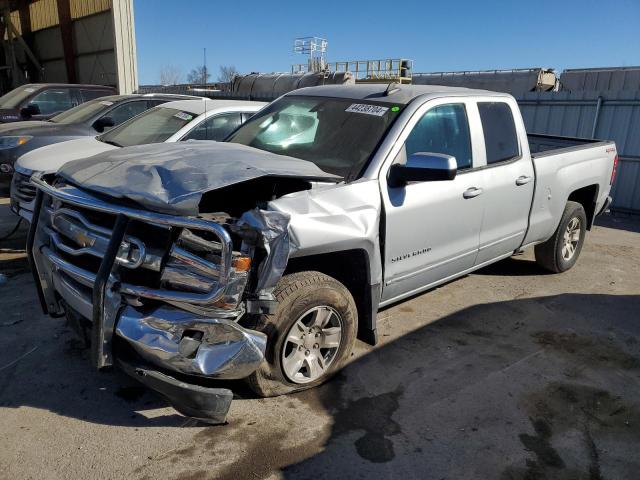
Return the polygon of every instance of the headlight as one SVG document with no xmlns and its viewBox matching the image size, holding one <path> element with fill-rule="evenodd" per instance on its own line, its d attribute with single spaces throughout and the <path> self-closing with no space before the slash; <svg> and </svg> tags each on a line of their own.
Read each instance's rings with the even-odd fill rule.
<svg viewBox="0 0 640 480">
<path fill-rule="evenodd" d="M 34 137 L 31 136 L 4 136 L 0 138 L 0 149 L 8 149 L 17 147 L 23 145 L 29 141 Z"/>
</svg>

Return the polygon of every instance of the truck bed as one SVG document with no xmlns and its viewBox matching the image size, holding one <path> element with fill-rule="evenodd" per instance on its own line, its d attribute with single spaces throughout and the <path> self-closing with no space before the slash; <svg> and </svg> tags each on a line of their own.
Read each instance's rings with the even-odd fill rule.
<svg viewBox="0 0 640 480">
<path fill-rule="evenodd" d="M 548 239 L 557 226 L 567 200 L 568 193 L 583 188 L 592 188 L 596 197 L 595 208 L 596 213 L 601 207 L 609 194 L 611 177 L 615 154 L 615 143 L 607 141 L 546 135 L 528 134 L 532 159 L 535 172 L 536 183 L 530 218 L 529 228 L 525 240 L 525 244 L 531 244 Z"/>
<path fill-rule="evenodd" d="M 611 143 L 609 142 L 603 142 L 597 139 L 589 139 L 574 137 L 557 136 L 542 134 L 527 134 L 532 157 L 538 158 L 542 156 L 556 154 L 558 150 L 588 148 L 593 146 L 598 143 Z"/>
</svg>

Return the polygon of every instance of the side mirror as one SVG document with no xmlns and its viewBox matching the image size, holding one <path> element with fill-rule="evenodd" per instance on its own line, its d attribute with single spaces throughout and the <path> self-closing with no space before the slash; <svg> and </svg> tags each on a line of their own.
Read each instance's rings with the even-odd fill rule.
<svg viewBox="0 0 640 480">
<path fill-rule="evenodd" d="M 410 155 L 405 164 L 395 164 L 390 167 L 388 178 L 388 185 L 395 188 L 403 186 L 410 182 L 436 181 L 451 180 L 455 178 L 457 171 L 457 163 L 455 157 L 446 154 L 418 152 Z"/>
<path fill-rule="evenodd" d="M 33 116 L 33 115 L 37 115 L 41 113 L 41 111 L 38 105 L 36 104 L 30 103 L 24 107 L 20 110 L 20 114 L 25 118 L 29 118 Z"/>
<path fill-rule="evenodd" d="M 115 124 L 114 120 L 110 117 L 102 117 L 95 121 L 93 125 L 94 129 L 99 132 L 103 132 L 106 128 L 110 128 L 115 126 Z"/>
</svg>

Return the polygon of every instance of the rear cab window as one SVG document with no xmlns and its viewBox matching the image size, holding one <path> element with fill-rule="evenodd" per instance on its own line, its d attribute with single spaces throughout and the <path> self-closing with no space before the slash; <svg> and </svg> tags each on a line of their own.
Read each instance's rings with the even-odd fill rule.
<svg viewBox="0 0 640 480">
<path fill-rule="evenodd" d="M 478 108 L 483 130 L 486 151 L 487 165 L 495 164 L 512 160 L 520 156 L 519 143 L 511 107 L 506 102 L 478 102 Z"/>
</svg>

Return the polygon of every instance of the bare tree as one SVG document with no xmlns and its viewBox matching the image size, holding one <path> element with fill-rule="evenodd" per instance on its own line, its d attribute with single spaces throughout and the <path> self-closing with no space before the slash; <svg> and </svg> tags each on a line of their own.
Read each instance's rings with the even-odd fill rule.
<svg viewBox="0 0 640 480">
<path fill-rule="evenodd" d="M 187 77 L 187 82 L 193 84 L 205 84 L 209 79 L 211 75 L 206 67 L 207 66 L 198 66 L 190 71 Z"/>
<path fill-rule="evenodd" d="M 221 65 L 218 77 L 218 82 L 229 83 L 233 81 L 234 77 L 238 75 L 238 72 L 234 65 L 228 65 L 230 66 Z"/>
<path fill-rule="evenodd" d="M 163 65 L 160 70 L 160 85 L 175 85 L 180 83 L 182 76 L 181 69 L 173 65 Z"/>
</svg>

